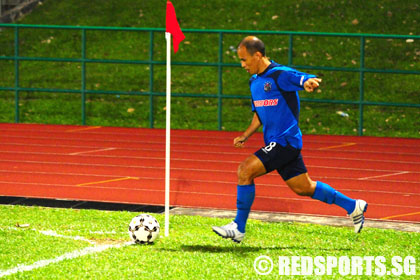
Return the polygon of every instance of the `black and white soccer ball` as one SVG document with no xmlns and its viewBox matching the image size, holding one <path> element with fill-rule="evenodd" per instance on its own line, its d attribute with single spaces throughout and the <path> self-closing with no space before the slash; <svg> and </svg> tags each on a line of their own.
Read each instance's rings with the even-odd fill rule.
<svg viewBox="0 0 420 280">
<path fill-rule="evenodd" d="M 160 230 L 160 226 L 157 220 L 152 216 L 148 214 L 140 214 L 132 219 L 129 225 L 129 234 L 131 238 L 135 243 L 140 244 L 149 244 L 154 242 L 159 236 Z"/>
</svg>

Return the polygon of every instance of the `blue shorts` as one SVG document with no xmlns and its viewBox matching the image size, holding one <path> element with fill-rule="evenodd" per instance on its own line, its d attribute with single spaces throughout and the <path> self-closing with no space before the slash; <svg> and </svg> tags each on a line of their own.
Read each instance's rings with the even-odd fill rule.
<svg viewBox="0 0 420 280">
<path fill-rule="evenodd" d="M 295 148 L 290 145 L 284 147 L 279 144 L 275 142 L 271 142 L 270 144 L 254 153 L 262 162 L 267 172 L 268 173 L 276 169 L 281 176 L 286 181 L 294 177 L 307 172 L 301 153 L 301 150 Z"/>
</svg>

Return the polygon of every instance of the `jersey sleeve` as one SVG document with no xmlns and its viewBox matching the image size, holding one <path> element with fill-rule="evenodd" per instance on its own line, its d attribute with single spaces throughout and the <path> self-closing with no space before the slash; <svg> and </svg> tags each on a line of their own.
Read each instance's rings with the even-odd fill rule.
<svg viewBox="0 0 420 280">
<path fill-rule="evenodd" d="M 304 84 L 308 79 L 317 77 L 314 75 L 308 74 L 294 70 L 289 70 L 287 71 L 283 71 L 278 77 L 277 82 L 281 89 L 285 91 L 296 91 L 303 90 L 304 88 Z"/>
</svg>

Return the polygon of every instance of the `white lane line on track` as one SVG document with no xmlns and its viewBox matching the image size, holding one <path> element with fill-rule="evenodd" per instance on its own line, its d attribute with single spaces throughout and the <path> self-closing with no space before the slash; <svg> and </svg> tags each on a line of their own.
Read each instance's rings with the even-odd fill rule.
<svg viewBox="0 0 420 280">
<path fill-rule="evenodd" d="M 324 160 L 355 161 L 388 163 L 418 165 L 420 165 L 420 161 L 418 162 L 407 161 L 387 160 L 363 159 L 354 158 L 332 157 L 322 157 L 322 158 Z M 165 157 L 153 156 L 154 157 L 148 156 L 122 155 L 95 155 L 90 154 L 86 155 L 80 155 L 86 158 L 95 158 L 118 159 L 142 159 L 161 160 L 165 160 Z M 32 155 L 37 155 L 41 156 L 45 155 L 50 156 L 67 156 L 79 153 L 64 153 L 42 152 L 32 152 L 6 151 L 0 149 L 0 154 L 9 154 Z M 231 160 L 207 159 L 185 158 L 177 158 L 172 156 L 171 160 L 181 161 L 208 162 L 213 162 L 226 163 L 239 164 L 242 160 Z M 319 159 L 320 157 L 312 156 L 303 156 L 307 159 Z M 119 148 L 117 150 L 125 150 Z M 241 154 L 234 154 L 237 155 L 243 155 Z M 112 148 L 115 150 L 118 148 Z"/>
<path fill-rule="evenodd" d="M 124 133 L 118 132 L 106 132 L 100 131 L 94 130 L 96 131 L 88 131 L 83 133 L 83 135 L 92 136 L 99 136 L 101 140 L 107 136 L 120 136 L 121 139 L 125 137 L 135 137 L 141 139 L 153 137 L 163 140 L 165 139 L 165 134 L 152 134 L 149 132 L 143 133 L 139 133 L 137 130 L 135 133 L 131 132 Z M 202 135 L 193 135 L 186 133 L 184 134 L 175 134 L 173 138 L 178 138 L 185 139 L 183 138 L 194 139 L 202 139 L 204 136 L 206 139 L 219 140 L 224 140 L 228 137 L 236 138 L 236 133 L 228 135 L 222 135 L 220 136 L 204 134 Z M 309 144 L 310 143 L 326 145 L 338 145 L 341 143 L 350 141 L 356 141 L 352 138 L 344 139 L 334 139 L 334 136 L 327 140 L 310 139 L 304 139 L 304 142 Z M 389 146 L 396 147 L 417 147 L 417 143 L 409 143 L 405 144 L 397 143 L 376 143 L 361 141 L 361 139 L 356 139 L 361 142 L 355 142 L 359 145 Z M 17 132 L 26 133 L 31 132 L 52 133 L 57 133 L 57 130 L 45 130 L 41 131 L 37 129 L 31 129 L 25 128 L 24 130 L 16 129 L 5 129 L 0 127 L 0 131 L 9 132 Z M 248 140 L 248 142 L 255 142 L 255 144 L 263 143 L 262 135 Z M 33 136 L 29 137 L 20 135 L 21 136 L 7 136 L 9 137 L 32 138 Z M 96 128 L 102 128 L 100 127 L 91 127 L 87 128 L 81 128 L 85 130 L 90 130 Z M 65 134 L 69 133 L 65 131 L 58 131 L 58 133 Z M 416 140 L 414 138 L 413 141 L 408 142 L 413 142 Z M 309 136 L 304 136 L 306 138 Z"/>
<path fill-rule="evenodd" d="M 112 140 L 96 139 L 74 138 L 61 138 L 39 137 L 35 137 L 13 136 L 4 136 L 5 139 L 6 137 L 10 138 L 27 139 L 29 143 L 31 139 L 40 140 L 45 140 L 49 141 L 53 140 L 58 141 L 65 141 L 82 142 L 108 143 L 131 144 L 146 144 L 154 145 L 156 144 L 165 145 L 165 141 L 150 141 L 139 139 L 141 140 L 117 140 L 119 141 Z M 197 146 L 204 147 L 202 146 L 213 147 L 232 147 L 232 144 L 208 143 L 189 143 L 172 141 L 171 145 L 192 146 Z M 263 143 L 251 143 L 246 147 L 256 149 L 262 148 Z M 420 154 L 416 152 L 418 151 L 417 146 L 408 146 L 408 148 L 412 148 L 415 149 L 415 152 L 411 151 L 410 154 Z M 406 145 L 392 145 L 393 147 L 400 148 L 407 148 Z M 319 148 L 311 148 L 311 150 L 319 151 Z M 372 151 L 357 151 L 364 153 L 369 153 Z M 376 147 L 381 144 L 371 144 Z M 382 151 L 377 151 L 380 153 L 386 153 L 388 152 Z M 341 150 L 346 151 L 353 152 L 352 150 Z M 6 143 L 6 141 L 2 141 Z"/>
<path fill-rule="evenodd" d="M 161 169 L 165 169 L 165 166 L 152 166 L 134 165 L 104 164 L 82 163 L 61 162 L 45 161 L 21 160 L 0 160 L 0 162 L 7 162 L 29 164 L 55 165 L 74 166 L 80 167 L 81 166 L 97 167 L 124 168 L 152 169 L 156 170 Z M 371 169 L 365 168 L 340 167 L 330 166 L 326 166 L 312 165 L 308 164 L 307 167 L 312 168 L 332 169 L 337 170 L 365 171 L 382 172 L 391 172 L 396 170 Z M 216 169 L 203 169 L 197 168 L 179 167 L 171 167 L 171 170 L 185 170 L 199 172 L 214 172 L 233 173 L 237 173 L 235 165 L 235 169 L 230 170 L 222 169 L 224 170 Z M 405 173 L 420 173 L 420 172 L 410 171 L 399 171 Z M 274 176 L 276 174 L 270 173 L 268 175 Z M 370 178 L 369 176 L 365 178 Z"/>
<path fill-rule="evenodd" d="M 95 146 L 87 146 L 65 145 L 59 145 L 55 144 L 51 145 L 26 143 L 7 143 L 5 142 L 1 145 L 17 146 L 51 148 L 92 148 L 90 149 L 102 148 Z M 377 151 L 361 151 L 353 150 L 355 151 L 347 150 L 341 150 L 339 151 L 334 151 L 334 153 L 340 152 L 340 153 L 344 152 L 353 154 L 357 153 L 365 155 L 368 154 L 392 155 L 405 156 L 416 156 L 416 154 L 410 153 L 397 152 Z M 217 151 L 205 151 L 209 154 L 228 155 L 248 155 L 252 152 L 255 152 L 255 147 L 246 146 L 248 147 L 243 149 L 238 150 L 238 149 L 233 152 Z M 140 148 L 120 147 L 117 149 L 122 150 L 135 152 L 140 151 L 147 151 L 160 152 L 164 153 L 163 142 L 161 149 L 145 148 Z M 305 148 L 303 152 L 304 154 L 310 151 L 319 152 L 319 149 Z M 204 151 L 200 150 L 189 150 L 188 153 L 201 153 Z M 185 149 L 181 150 L 174 148 L 171 152 L 180 152 L 185 153 Z M 156 144 L 155 142 L 150 144 Z M 258 148 L 262 148 L 259 145 Z M 247 151 L 246 149 L 250 150 L 252 151 Z M 303 155 L 307 158 L 308 156 Z M 186 145 L 182 144 L 184 146 Z"/>
<path fill-rule="evenodd" d="M 358 178 L 358 180 L 365 180 L 379 178 L 392 176 L 404 174 L 411 173 L 408 171 L 403 171 L 394 173 L 379 175 L 375 176 L 371 176 L 367 177 Z"/>
<path fill-rule="evenodd" d="M 103 127 L 99 126 L 91 126 L 89 127 L 83 127 L 67 130 L 63 132 L 65 133 L 74 132 L 78 132 L 90 130 L 101 128 Z M 54 134 L 58 133 L 55 130 Z"/>
<path fill-rule="evenodd" d="M 119 177 L 124 176 L 131 177 L 128 175 L 118 175 L 102 174 L 78 173 L 68 172 L 69 173 L 60 172 L 33 171 L 9 170 L 1 170 L 0 168 L 0 173 L 27 174 L 55 175 L 66 176 L 83 176 L 94 177 L 117 178 L 121 178 Z M 332 179 L 345 180 L 358 181 L 361 179 L 357 178 L 342 177 L 326 176 L 319 175 L 317 176 L 312 176 L 318 180 L 325 180 Z M 374 177 L 374 180 L 368 179 L 364 179 L 366 180 L 382 182 L 392 182 L 401 183 L 416 184 L 420 184 L 420 181 L 414 181 L 392 180 L 385 180 L 377 179 L 376 181 Z M 163 180 L 163 177 L 153 177 L 137 176 L 136 178 L 142 179 L 159 180 Z M 211 180 L 211 182 L 216 183 L 223 183 L 228 182 L 234 184 L 234 181 L 229 181 Z M 210 182 L 207 180 L 194 179 L 190 181 L 199 182 Z M 265 176 L 279 176 L 274 173 L 270 173 Z M 15 181 L 13 182 L 7 182 L 3 181 L 0 183 L 20 183 Z M 75 186 L 73 185 L 59 185 L 62 186 Z M 172 180 L 178 180 L 176 177 Z M 58 186 L 58 184 L 53 184 Z"/>
<path fill-rule="evenodd" d="M 375 193 L 386 194 L 401 195 L 405 195 L 420 196 L 420 193 L 410 192 L 400 192 L 380 190 L 353 189 L 345 188 L 340 188 L 340 191 L 353 192 Z M 0 186 L 1 184 L 10 185 L 16 185 L 16 184 L 32 186 L 58 187 L 77 187 L 73 185 L 59 184 L 39 183 L 17 182 L 0 181 Z M 151 189 L 131 187 L 115 187 L 93 186 L 92 188 L 112 190 L 119 190 L 142 191 L 150 191 L 161 192 L 164 190 L 156 189 Z M 227 184 L 231 186 L 235 186 L 234 182 L 213 181 L 197 180 L 191 180 L 192 182 L 205 183 L 212 183 Z M 282 188 L 286 190 L 290 189 L 287 185 L 269 184 L 259 183 L 258 186 L 261 187 L 271 187 Z M 139 180 L 143 179 L 156 180 L 165 180 L 162 178 L 138 178 Z M 185 191 L 170 191 L 176 193 L 181 193 L 185 194 L 194 192 Z M 216 195 L 230 195 L 232 194 L 211 193 L 209 194 Z M 179 181 L 176 179 L 170 179 L 174 182 Z M 406 182 L 402 181 L 402 183 L 413 183 L 411 182 Z M 203 192 L 195 192 L 201 194 Z M 401 180 L 396 182 L 401 183 Z M 339 178 L 342 179 L 347 179 L 345 178 Z M 206 192 L 202 194 L 207 194 Z"/>
<path fill-rule="evenodd" d="M 117 148 L 110 147 L 112 148 L 97 149 L 95 150 L 85 151 L 70 153 L 67 155 L 79 155 L 81 154 L 92 153 L 106 151 L 114 150 Z"/>
<path fill-rule="evenodd" d="M 85 158 L 94 159 L 98 158 L 115 159 L 126 159 L 130 160 L 134 159 L 147 160 L 159 160 L 164 161 L 166 157 L 146 156 L 130 156 L 108 155 L 94 155 L 90 154 L 88 155 L 80 155 Z M 72 154 L 66 153 L 52 153 L 30 152 L 24 152 L 4 151 L 0 150 L 0 154 L 10 154 L 31 155 L 44 156 L 42 155 L 53 156 L 61 156 L 78 155 L 84 152 L 70 153 Z M 239 164 L 242 162 L 239 160 L 234 161 L 232 160 L 221 160 L 213 159 L 215 160 L 207 159 L 203 159 L 181 158 L 176 158 L 172 156 L 170 160 L 179 161 L 202 162 L 226 163 Z M 118 148 L 114 148 L 110 149 L 103 149 L 103 151 L 110 150 L 115 150 Z"/>
</svg>

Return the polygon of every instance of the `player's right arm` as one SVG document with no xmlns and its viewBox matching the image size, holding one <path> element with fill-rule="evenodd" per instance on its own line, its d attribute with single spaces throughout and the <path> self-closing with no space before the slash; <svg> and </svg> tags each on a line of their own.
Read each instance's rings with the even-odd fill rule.
<svg viewBox="0 0 420 280">
<path fill-rule="evenodd" d="M 250 125 L 242 135 L 234 139 L 234 146 L 237 147 L 243 147 L 244 144 L 250 136 L 252 136 L 258 129 L 261 125 L 261 123 L 257 113 L 254 113 L 254 115 Z"/>
<path fill-rule="evenodd" d="M 304 85 L 304 89 L 308 92 L 312 92 L 317 88 L 318 88 L 322 80 L 318 78 L 309 78 L 309 79 L 305 81 Z"/>
<path fill-rule="evenodd" d="M 318 87 L 321 80 L 314 75 L 301 72 L 297 71 L 297 70 L 286 67 L 286 70 L 282 71 L 278 78 L 277 82 L 281 89 L 285 91 L 294 91 L 305 90 L 308 92 L 312 92 Z"/>
</svg>

